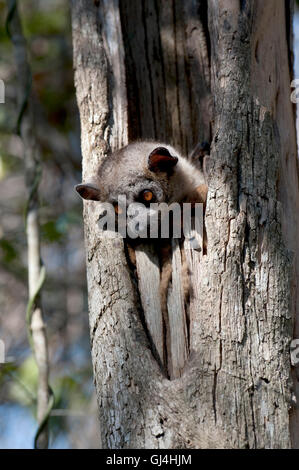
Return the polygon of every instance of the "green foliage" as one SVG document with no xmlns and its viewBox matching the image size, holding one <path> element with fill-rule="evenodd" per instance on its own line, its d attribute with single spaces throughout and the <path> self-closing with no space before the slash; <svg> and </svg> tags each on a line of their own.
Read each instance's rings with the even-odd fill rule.
<svg viewBox="0 0 299 470">
<path fill-rule="evenodd" d="M 4 263 L 9 263 L 14 260 L 18 257 L 18 253 L 14 246 L 13 245 L 9 240 L 2 238 L 0 241 L 1 257 Z"/>
<path fill-rule="evenodd" d="M 16 364 L 11 362 L 5 362 L 7 363 L 2 363 L 0 366 L 0 385 L 2 386 L 7 377 L 17 370 L 17 368 L 18 368 Z"/>
<path fill-rule="evenodd" d="M 64 33 L 70 29 L 68 11 L 68 7 L 67 3 L 62 3 L 55 8 L 35 11 L 28 9 L 24 5 L 22 9 L 22 20 L 23 28 L 25 36 L 29 37 L 33 35 L 40 35 L 44 36 L 61 34 L 62 30 Z"/>
<path fill-rule="evenodd" d="M 54 383 L 55 396 L 56 400 L 56 407 L 64 409 L 71 409 L 78 410 L 84 408 L 90 397 L 90 393 L 86 393 L 84 386 L 85 380 L 83 380 L 85 369 L 77 371 L 72 370 L 72 373 L 63 376 L 56 379 Z M 88 370 L 88 374 L 92 371 Z"/>
<path fill-rule="evenodd" d="M 41 226 L 42 236 L 45 241 L 52 242 L 58 242 L 62 240 L 64 233 L 60 231 L 58 226 L 57 225 L 57 221 L 50 220 Z"/>
<path fill-rule="evenodd" d="M 23 362 L 14 372 L 11 377 L 14 380 L 11 380 L 9 390 L 9 397 L 12 401 L 16 401 L 24 406 L 29 406 L 33 405 L 36 399 L 37 375 L 37 367 L 33 355 L 29 355 Z"/>
<path fill-rule="evenodd" d="M 0 19 L 1 17 L 0 26 L 0 40 L 1 44 L 5 43 L 5 46 L 11 48 L 10 40 L 9 39 L 6 32 L 5 27 L 5 23 L 7 12 L 6 2 L 4 0 L 0 0 Z"/>
<path fill-rule="evenodd" d="M 16 156 L 6 152 L 3 146 L 3 144 L 5 141 L 5 136 L 3 136 L 2 141 L 0 144 L 0 180 L 4 179 L 7 176 L 12 173 L 19 171 L 23 165 L 23 162 L 18 158 Z M 0 121 L 1 119 L 1 113 L 0 114 Z M 1 127 L 1 122 L 0 125 Z M 0 110 L 1 111 L 1 107 Z"/>
<path fill-rule="evenodd" d="M 67 234 L 71 227 L 71 225 L 81 223 L 81 216 L 74 211 L 63 212 L 56 220 L 50 220 L 41 225 L 42 236 L 44 241 L 47 241 L 51 243 L 56 242 L 61 242 Z"/>
<path fill-rule="evenodd" d="M 37 367 L 33 355 L 29 355 L 19 366 L 13 363 L 7 363 L 2 365 L 0 371 L 0 385 L 9 379 L 9 387 L 8 396 L 9 400 L 16 402 L 24 406 L 32 406 L 36 400 L 37 378 Z M 78 410 L 84 408 L 90 399 L 90 390 L 85 387 L 86 379 L 90 376 L 91 372 L 90 367 L 83 367 L 82 369 L 76 370 L 69 370 L 67 374 L 61 376 L 57 375 L 51 382 L 55 397 L 55 408 L 64 409 L 69 409 Z"/>
</svg>

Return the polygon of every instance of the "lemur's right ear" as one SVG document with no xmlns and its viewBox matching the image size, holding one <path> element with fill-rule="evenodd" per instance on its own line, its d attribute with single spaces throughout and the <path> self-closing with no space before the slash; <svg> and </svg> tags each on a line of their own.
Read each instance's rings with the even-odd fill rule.
<svg viewBox="0 0 299 470">
<path fill-rule="evenodd" d="M 88 200 L 100 201 L 100 189 L 95 186 L 91 184 L 87 183 L 82 183 L 75 186 L 75 189 L 82 198 Z"/>
<path fill-rule="evenodd" d="M 170 173 L 178 161 L 178 158 L 171 155 L 168 149 L 164 147 L 158 147 L 151 152 L 148 158 L 148 167 L 150 171 L 157 172 L 163 172 Z"/>
</svg>

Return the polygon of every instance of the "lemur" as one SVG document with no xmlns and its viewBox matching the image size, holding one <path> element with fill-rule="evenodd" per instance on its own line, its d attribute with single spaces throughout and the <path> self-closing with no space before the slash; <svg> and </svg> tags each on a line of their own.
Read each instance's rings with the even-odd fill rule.
<svg viewBox="0 0 299 470">
<path fill-rule="evenodd" d="M 95 201 L 108 202 L 114 207 L 115 214 L 119 216 L 123 210 L 119 205 L 119 196 L 126 196 L 126 206 L 129 211 L 129 206 L 133 203 L 140 203 L 138 224 L 147 226 L 151 218 L 151 204 L 156 203 L 168 203 L 166 204 L 189 202 L 193 203 L 198 202 L 205 204 L 208 191 L 205 158 L 209 148 L 206 144 L 197 146 L 191 154 L 191 161 L 199 160 L 199 169 L 170 145 L 151 141 L 137 141 L 117 150 L 101 163 L 91 181 L 78 184 L 75 188 L 82 198 Z M 167 294 L 172 272 L 170 244 L 159 240 L 161 263 L 160 298 L 163 315 L 167 315 Z M 182 275 L 184 295 L 188 295 L 189 277 L 187 265 L 183 263 Z M 135 264 L 133 244 L 128 239 L 128 250 L 131 263 Z M 204 250 L 206 247 L 206 240 L 204 235 Z M 128 212 L 128 221 L 131 216 Z"/>
</svg>

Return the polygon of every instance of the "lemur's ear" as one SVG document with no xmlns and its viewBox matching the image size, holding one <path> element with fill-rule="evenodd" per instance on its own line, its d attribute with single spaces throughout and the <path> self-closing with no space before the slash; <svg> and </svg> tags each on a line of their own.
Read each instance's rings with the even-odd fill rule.
<svg viewBox="0 0 299 470">
<path fill-rule="evenodd" d="M 100 201 L 100 190 L 95 186 L 91 184 L 87 183 L 83 183 L 75 186 L 75 189 L 83 199 L 90 200 Z"/>
<path fill-rule="evenodd" d="M 178 158 L 171 155 L 169 151 L 164 147 L 158 147 L 151 152 L 148 158 L 148 167 L 150 171 L 157 172 L 165 172 L 169 173 L 178 162 Z"/>
</svg>

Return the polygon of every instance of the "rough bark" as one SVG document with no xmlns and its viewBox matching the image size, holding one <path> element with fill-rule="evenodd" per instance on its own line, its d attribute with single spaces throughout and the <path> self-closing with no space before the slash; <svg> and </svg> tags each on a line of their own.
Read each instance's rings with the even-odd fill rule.
<svg viewBox="0 0 299 470">
<path fill-rule="evenodd" d="M 72 4 L 75 79 L 82 131 L 83 178 L 91 174 L 98 162 L 113 150 L 136 138 L 154 138 L 170 142 L 186 153 L 199 141 L 212 139 L 212 150 L 208 200 L 205 218 L 208 242 L 207 254 L 203 256 L 191 251 L 186 252 L 192 272 L 193 295 L 190 302 L 189 348 L 181 347 L 178 357 L 188 356 L 184 371 L 177 363 L 178 379 L 169 381 L 156 359 L 163 352 L 154 346 L 144 314 L 144 291 L 138 292 L 127 263 L 122 240 L 100 238 L 96 226 L 100 209 L 96 203 L 86 201 L 84 209 L 92 359 L 98 400 L 103 448 L 183 448 L 187 447 L 286 448 L 298 445 L 298 418 L 292 405 L 289 348 L 294 320 L 298 314 L 298 222 L 291 216 L 299 204 L 296 146 L 293 110 L 289 99 L 291 71 L 290 50 L 290 7 L 282 0 L 265 2 L 231 0 L 191 1 L 100 1 L 98 6 L 88 0 L 76 0 Z M 180 337 L 185 326 L 181 321 Z M 172 304 L 179 305 L 177 296 Z"/>
</svg>

